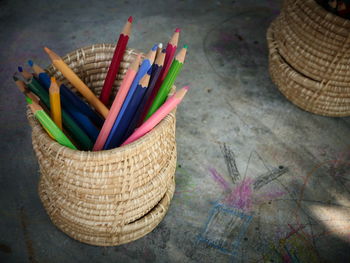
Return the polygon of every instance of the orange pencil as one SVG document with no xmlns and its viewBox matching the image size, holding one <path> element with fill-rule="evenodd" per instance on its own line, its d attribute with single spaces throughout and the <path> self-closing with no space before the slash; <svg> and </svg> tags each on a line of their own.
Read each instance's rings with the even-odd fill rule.
<svg viewBox="0 0 350 263">
<path fill-rule="evenodd" d="M 46 47 L 44 49 L 45 51 L 49 56 L 52 61 L 53 65 L 57 68 L 70 83 L 78 90 L 95 109 L 105 118 L 107 117 L 109 111 L 107 107 L 102 103 L 88 87 L 68 66 L 61 58 L 61 57 Z"/>
</svg>

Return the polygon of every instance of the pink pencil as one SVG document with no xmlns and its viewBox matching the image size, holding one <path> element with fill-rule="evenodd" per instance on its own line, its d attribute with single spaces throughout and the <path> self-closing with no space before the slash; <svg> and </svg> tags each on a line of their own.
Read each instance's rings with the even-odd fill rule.
<svg viewBox="0 0 350 263">
<path fill-rule="evenodd" d="M 154 114 L 137 129 L 134 132 L 121 146 L 128 144 L 138 139 L 150 131 L 162 120 L 180 103 L 189 89 L 189 87 L 185 86 L 166 101 Z"/>
<path fill-rule="evenodd" d="M 106 119 L 100 132 L 93 148 L 93 151 L 98 151 L 102 149 L 107 139 L 111 129 L 118 115 L 122 105 L 127 95 L 131 85 L 135 77 L 139 67 L 141 59 L 141 55 L 138 55 L 133 62 L 126 73 L 117 94 L 111 107 Z"/>
</svg>

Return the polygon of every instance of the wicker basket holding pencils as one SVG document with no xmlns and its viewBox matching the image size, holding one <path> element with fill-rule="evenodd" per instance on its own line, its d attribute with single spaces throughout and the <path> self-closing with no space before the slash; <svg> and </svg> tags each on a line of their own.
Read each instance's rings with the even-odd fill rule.
<svg viewBox="0 0 350 263">
<path fill-rule="evenodd" d="M 285 0 L 281 14 L 270 26 L 267 33 L 267 39 L 269 47 L 269 67 L 271 78 L 283 94 L 292 102 L 304 110 L 320 115 L 336 117 L 350 116 L 350 110 L 350 20 L 342 18 L 327 11 L 314 0 Z"/>
<path fill-rule="evenodd" d="M 126 243 L 137 239 L 152 231 L 160 222 L 165 215 L 167 211 L 175 189 L 174 175 L 176 166 L 175 117 L 175 110 L 171 113 L 150 132 L 138 140 L 128 145 L 110 150 L 93 152 L 72 150 L 59 144 L 51 139 L 29 110 L 27 116 L 32 129 L 32 137 L 33 147 L 39 162 L 41 175 L 39 183 L 39 194 L 42 202 L 53 223 L 64 232 L 73 238 L 85 243 L 101 246 L 111 246 Z M 115 46 L 111 44 L 98 44 L 92 46 L 79 49 L 66 55 L 63 59 L 74 71 L 97 95 L 100 93 Z M 129 48 L 125 53 L 114 88 L 115 93 L 129 65 L 138 54 Z M 50 66 L 47 71 L 69 87 L 71 86 L 54 67 Z"/>
</svg>

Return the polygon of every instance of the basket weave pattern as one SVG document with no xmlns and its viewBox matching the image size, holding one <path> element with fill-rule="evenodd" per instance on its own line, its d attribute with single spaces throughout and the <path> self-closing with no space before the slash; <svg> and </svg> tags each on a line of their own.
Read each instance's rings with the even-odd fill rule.
<svg viewBox="0 0 350 263">
<path fill-rule="evenodd" d="M 44 206 L 53 223 L 64 232 L 73 238 L 85 243 L 102 246 L 110 246 L 126 243 L 142 237 L 154 229 L 166 214 L 175 189 L 174 175 L 176 166 L 175 117 L 175 110 L 170 114 L 150 132 L 135 142 L 120 148 L 104 151 L 92 152 L 72 150 L 59 144 L 51 139 L 28 109 L 27 116 L 32 129 L 32 142 L 40 167 L 39 195 Z M 100 44 L 80 49 L 66 55 L 63 59 L 94 92 L 99 96 L 114 49 L 114 45 Z M 128 49 L 125 54 L 114 87 L 114 95 L 128 67 L 136 56 L 136 51 Z M 71 87 L 62 76 L 54 67 L 50 65 L 48 72 L 62 82 Z"/>
<path fill-rule="evenodd" d="M 281 14 L 271 24 L 267 33 L 267 38 L 269 49 L 269 69 L 272 80 L 286 97 L 292 102 L 304 110 L 326 116 L 341 117 L 350 115 L 350 21 L 332 14 L 325 10 L 313 0 L 285 0 Z"/>
</svg>

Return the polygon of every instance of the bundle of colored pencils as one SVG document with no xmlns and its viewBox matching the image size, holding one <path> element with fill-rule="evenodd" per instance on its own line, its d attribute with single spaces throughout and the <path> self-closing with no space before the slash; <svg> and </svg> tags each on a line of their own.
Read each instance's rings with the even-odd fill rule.
<svg viewBox="0 0 350 263">
<path fill-rule="evenodd" d="M 100 151 L 110 149 L 131 143 L 144 135 L 154 128 L 158 123 L 180 103 L 188 90 L 188 86 L 183 88 L 167 99 L 170 91 L 184 63 L 187 49 L 186 45 L 175 55 L 179 39 L 180 30 L 176 29 L 165 49 L 162 44 L 155 44 L 145 57 L 141 64 L 141 55 L 137 56 L 126 73 L 110 108 L 111 92 L 131 33 L 132 23 L 132 17 L 129 17 L 119 37 L 99 98 L 87 86 L 61 58 L 61 57 L 46 47 L 44 49 L 49 56 L 53 64 L 72 85 L 86 100 L 88 104 L 63 84 L 58 83 L 55 78 L 48 75 L 40 66 L 29 59 L 28 63 L 34 73 L 27 71 L 20 67 L 18 68 L 20 75 L 16 72 L 13 77 L 19 89 L 25 96 L 31 110 L 48 134 L 59 143 L 72 149 Z"/>
</svg>

